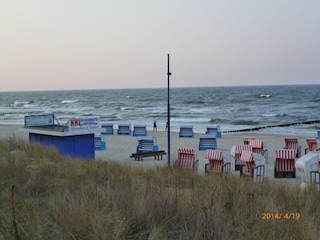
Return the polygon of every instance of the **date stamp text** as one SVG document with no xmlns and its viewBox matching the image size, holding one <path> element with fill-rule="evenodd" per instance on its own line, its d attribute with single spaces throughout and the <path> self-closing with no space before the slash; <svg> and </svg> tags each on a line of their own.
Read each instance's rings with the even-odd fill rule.
<svg viewBox="0 0 320 240">
<path fill-rule="evenodd" d="M 299 220 L 301 218 L 301 214 L 299 213 L 288 213 L 290 212 L 284 213 L 275 213 L 269 212 L 266 212 L 262 213 L 262 220 L 282 219 L 286 219 L 287 220 L 292 219 Z"/>
</svg>

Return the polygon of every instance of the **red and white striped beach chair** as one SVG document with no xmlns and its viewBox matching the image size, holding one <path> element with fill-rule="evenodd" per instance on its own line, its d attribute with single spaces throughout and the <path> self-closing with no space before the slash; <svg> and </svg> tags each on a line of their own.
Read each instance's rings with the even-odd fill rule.
<svg viewBox="0 0 320 240">
<path fill-rule="evenodd" d="M 205 164 L 205 173 L 230 173 L 230 162 L 225 163 L 223 156 L 222 151 L 216 150 L 207 150 L 206 155 L 206 159 L 208 159 L 209 163 Z"/>
<path fill-rule="evenodd" d="M 311 151 L 315 151 L 319 150 L 318 143 L 317 144 L 317 139 L 315 138 L 306 138 L 306 140 L 308 148 L 305 149 L 305 154 L 306 154 Z"/>
<path fill-rule="evenodd" d="M 251 137 L 246 137 L 248 138 L 243 138 L 243 141 L 244 145 L 248 145 L 250 140 L 255 140 L 255 138 Z"/>
<path fill-rule="evenodd" d="M 252 147 L 252 152 L 253 152 L 263 155 L 266 159 L 267 162 L 268 158 L 268 150 L 263 148 L 265 147 L 264 146 L 263 141 L 259 140 L 251 140 L 253 139 L 249 140 L 248 145 L 251 145 Z"/>
<path fill-rule="evenodd" d="M 245 162 L 246 167 L 244 169 L 242 173 L 243 173 L 243 175 L 252 177 L 255 181 L 260 181 L 264 179 L 264 165 L 262 165 L 256 166 L 256 164 L 254 160 L 254 157 L 253 152 L 249 151 L 242 151 L 241 157 L 241 161 Z"/>
<path fill-rule="evenodd" d="M 276 150 L 276 158 L 274 170 L 274 177 L 277 178 L 282 177 L 286 177 L 291 176 L 289 177 L 295 178 L 295 167 L 296 151 L 293 149 L 278 149 L 280 150 Z"/>
<path fill-rule="evenodd" d="M 198 162 L 200 162 L 196 159 L 196 155 L 194 149 L 190 148 L 178 148 L 177 150 L 178 154 L 178 158 L 175 162 L 175 166 L 182 169 L 197 170 L 198 168 Z"/>
<path fill-rule="evenodd" d="M 235 164 L 234 169 L 235 170 L 237 171 L 238 170 L 242 171 L 242 167 L 246 164 L 241 160 L 241 157 L 242 151 L 251 151 L 252 153 L 252 146 L 250 145 L 239 145 L 235 146 L 235 151 L 233 152 L 231 152 L 231 156 L 230 157 L 231 159 L 234 163 Z"/>
<path fill-rule="evenodd" d="M 296 156 L 298 159 L 301 155 L 301 147 L 298 142 L 298 139 L 296 138 L 285 138 L 285 149 L 294 149 L 296 153 Z"/>
</svg>

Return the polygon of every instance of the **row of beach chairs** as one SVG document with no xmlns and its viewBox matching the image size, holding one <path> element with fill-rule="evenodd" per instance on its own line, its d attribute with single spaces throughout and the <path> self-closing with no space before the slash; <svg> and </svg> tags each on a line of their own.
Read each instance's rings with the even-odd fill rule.
<svg viewBox="0 0 320 240">
<path fill-rule="evenodd" d="M 289 177 L 296 178 L 296 172 L 295 165 L 296 159 L 301 157 L 301 147 L 299 143 L 297 138 L 285 138 L 285 145 L 284 149 L 277 149 L 275 153 L 275 157 L 274 176 L 275 178 L 284 177 Z M 252 146 L 252 151 L 260 154 L 264 156 L 268 160 L 267 150 L 263 149 L 263 142 L 256 140 L 253 138 L 243 138 L 244 144 Z M 310 151 L 315 151 L 318 149 L 317 140 L 315 139 L 307 138 L 306 141 L 308 146 L 305 150 L 305 154 Z M 239 162 L 240 167 L 244 163 Z M 246 150 L 248 149 L 243 149 Z"/>
<path fill-rule="evenodd" d="M 261 180 L 264 176 L 264 167 L 265 161 L 268 161 L 268 151 L 265 147 L 263 141 L 252 138 L 243 138 L 243 145 L 239 145 L 231 147 L 231 162 L 225 162 L 221 151 L 217 150 L 217 146 L 216 142 L 209 142 L 213 139 L 216 140 L 216 135 L 208 133 L 208 134 L 200 135 L 199 150 L 207 150 L 206 157 L 209 161 L 205 166 L 205 173 L 218 172 L 230 172 L 230 169 L 235 171 L 240 170 L 240 174 L 252 176 L 255 180 Z M 285 138 L 285 147 L 282 149 L 277 149 L 275 155 L 274 176 L 275 178 L 286 177 L 296 178 L 296 170 L 295 165 L 297 158 L 301 158 L 301 146 L 300 146 L 297 138 Z M 156 140 L 156 137 L 139 137 L 136 153 L 131 156 L 138 160 L 142 160 L 143 157 L 153 156 L 159 158 L 166 154 L 163 150 L 159 151 Z M 198 161 L 196 158 L 194 149 L 182 148 L 178 148 L 178 159 L 175 164 L 177 166 L 181 168 L 192 169 L 198 169 Z M 317 139 L 313 138 L 307 138 L 306 141 L 308 146 L 305 150 L 305 153 L 319 151 Z M 105 149 L 105 144 L 101 135 L 96 137 L 95 138 L 95 146 L 96 150 L 101 150 Z M 311 171 L 320 185 L 320 162 L 318 165 L 317 171 Z"/>
<path fill-rule="evenodd" d="M 231 169 L 235 171 L 240 170 L 240 176 L 249 176 L 255 181 L 261 181 L 264 179 L 265 171 L 265 165 L 268 155 L 268 151 L 265 147 L 262 141 L 251 138 L 252 139 L 243 139 L 244 145 L 232 146 L 230 154 L 230 160 L 224 157 L 222 151 L 218 150 L 207 150 L 206 154 L 206 158 L 209 162 L 205 164 L 205 173 L 218 173 L 229 174 Z M 285 138 L 285 147 L 282 149 L 277 149 L 275 155 L 274 176 L 275 178 L 286 177 L 296 178 L 296 169 L 295 164 L 298 157 L 297 152 L 300 147 L 297 139 L 289 138 Z M 156 137 L 138 137 L 138 144 L 136 152 L 130 156 L 136 160 L 143 160 L 144 157 L 153 157 L 159 160 L 166 154 L 163 150 L 159 151 Z M 191 148 L 177 148 L 178 158 L 174 163 L 175 167 L 191 170 L 198 170 L 199 160 L 197 159 L 195 150 Z M 310 171 L 310 179 L 316 183 L 320 190 L 320 154 L 318 154 L 316 158 L 317 166 L 317 171 Z M 314 146 L 314 141 L 313 141 L 312 149 L 310 144 L 308 152 L 313 152 L 319 150 L 318 145 Z M 308 138 L 306 142 L 310 142 Z"/>
<path fill-rule="evenodd" d="M 179 131 L 179 137 L 184 138 L 193 138 L 194 136 L 193 126 L 191 125 L 181 125 Z M 213 138 L 220 138 L 222 137 L 221 130 L 219 125 L 212 125 L 206 127 L 205 135 L 211 135 L 215 137 Z"/>
<path fill-rule="evenodd" d="M 221 150 L 207 150 L 206 157 L 208 162 L 205 166 L 205 173 L 229 173 L 231 169 L 235 171 L 240 170 L 240 175 L 251 176 L 255 181 L 264 180 L 265 162 L 267 159 L 267 149 L 263 149 L 263 142 L 252 138 L 248 139 L 243 139 L 244 145 L 233 146 L 231 149 L 231 153 L 230 158 L 231 162 L 226 162 Z M 277 149 L 275 155 L 274 176 L 275 178 L 286 177 L 296 178 L 296 174 L 295 163 L 297 158 L 300 157 L 299 149 L 301 149 L 296 138 L 285 138 L 285 145 L 284 149 Z M 196 170 L 195 167 L 191 168 L 190 166 L 197 166 L 197 162 L 194 150 L 192 149 L 188 149 L 178 148 L 178 158 L 175 165 L 181 168 Z M 310 174 L 314 175 L 314 179 L 320 184 L 320 152 L 319 154 L 317 171 L 311 171 Z M 306 139 L 307 143 L 312 142 L 312 145 L 308 145 L 308 151 L 319 151 L 317 141 L 310 141 L 310 139 Z M 189 153 L 188 157 L 185 156 L 185 153 Z M 191 158 L 190 154 L 194 155 Z M 193 161 L 192 163 L 188 161 Z"/>
<path fill-rule="evenodd" d="M 145 124 L 135 124 L 133 125 L 133 129 L 131 131 L 131 124 L 118 124 L 117 134 L 120 135 L 124 135 L 143 136 L 147 136 L 147 125 Z M 179 131 L 179 137 L 184 138 L 192 138 L 194 137 L 194 133 L 193 126 L 191 125 L 181 125 Z M 221 138 L 221 133 L 220 126 L 216 125 L 213 126 L 208 126 L 207 125 L 205 134 L 215 136 L 215 138 Z M 114 133 L 114 124 L 112 123 L 101 123 L 101 128 L 103 129 L 102 134 L 109 135 L 113 135 Z"/>
<path fill-rule="evenodd" d="M 276 158 L 274 170 L 274 175 L 276 178 L 279 177 L 290 177 L 295 178 L 296 176 L 296 167 L 297 159 L 302 157 L 301 151 L 301 147 L 299 143 L 297 138 L 285 138 L 285 149 L 282 149 L 276 150 L 276 153 L 275 158 Z M 306 142 L 308 147 L 305 150 L 305 154 L 306 154 L 310 152 L 314 152 L 319 151 L 318 143 L 316 138 L 306 138 Z M 318 171 L 317 169 L 318 173 L 320 169 L 320 158 L 319 156 L 318 163 Z"/>
<path fill-rule="evenodd" d="M 208 162 L 205 166 L 205 171 L 207 174 L 212 173 L 224 173 L 229 174 L 231 169 L 231 163 L 226 161 L 221 150 L 207 150 L 206 154 L 206 158 Z M 260 181 L 264 179 L 264 163 L 257 166 L 255 161 L 253 152 L 249 151 L 243 151 L 241 155 L 241 161 L 243 161 L 245 165 L 245 169 L 242 173 L 243 175 L 252 177 L 256 181 Z M 175 162 L 174 166 L 182 169 L 193 170 L 198 170 L 199 161 L 196 156 L 194 149 L 190 148 L 178 148 L 177 150 L 178 154 L 178 158 Z"/>
<path fill-rule="evenodd" d="M 131 125 L 129 124 L 118 124 L 117 134 L 120 135 L 124 135 L 143 136 L 147 136 L 147 125 L 145 124 L 136 124 L 133 126 L 133 130 L 131 130 Z M 101 133 L 104 135 L 113 135 L 114 133 L 114 124 L 112 123 L 101 123 L 101 127 L 103 130 Z"/>
<path fill-rule="evenodd" d="M 221 138 L 221 133 L 220 126 L 206 126 L 206 133 L 199 136 L 199 150 L 209 150 L 209 149 L 213 150 L 217 149 L 217 138 Z M 120 135 L 146 136 L 147 136 L 147 124 L 137 124 L 133 125 L 133 130 L 131 130 L 131 124 L 118 124 L 117 134 Z M 191 125 L 180 125 L 179 137 L 194 137 L 193 126 Z M 104 130 L 100 133 L 103 135 L 114 135 L 114 125 L 111 123 L 102 123 L 100 127 Z M 97 138 L 96 150 L 104 150 L 105 148 L 99 146 L 98 141 L 102 142 L 102 138 L 100 135 L 100 141 L 98 135 Z"/>
</svg>

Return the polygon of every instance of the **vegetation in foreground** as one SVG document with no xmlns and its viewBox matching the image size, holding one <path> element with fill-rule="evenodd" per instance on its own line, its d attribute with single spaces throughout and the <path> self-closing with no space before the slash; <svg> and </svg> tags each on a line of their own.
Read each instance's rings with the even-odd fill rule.
<svg viewBox="0 0 320 240">
<path fill-rule="evenodd" d="M 0 141 L 0 239 L 141 239 L 317 239 L 320 234 L 320 210 L 319 206 L 320 192 L 314 189 L 302 190 L 297 186 L 273 184 L 268 181 L 261 183 L 254 183 L 249 179 L 241 179 L 237 177 L 216 175 L 201 175 L 194 172 L 184 171 L 166 167 L 146 169 L 126 166 L 98 160 L 90 161 L 61 157 L 54 148 L 46 148 L 36 144 L 31 144 L 12 138 Z"/>
</svg>

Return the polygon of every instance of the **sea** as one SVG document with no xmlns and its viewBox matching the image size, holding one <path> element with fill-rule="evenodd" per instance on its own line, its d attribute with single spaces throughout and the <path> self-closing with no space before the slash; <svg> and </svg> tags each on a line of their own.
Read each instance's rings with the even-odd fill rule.
<svg viewBox="0 0 320 240">
<path fill-rule="evenodd" d="M 181 125 L 192 125 L 195 132 L 204 133 L 207 126 L 218 125 L 222 132 L 249 131 L 256 130 L 264 133 L 315 136 L 320 129 L 320 85 L 283 85 L 281 86 L 248 86 L 173 88 L 169 89 L 165 88 L 143 89 L 114 89 L 47 91 L 0 92 L 0 124 L 24 124 L 24 116 L 50 114 L 54 114 L 58 124 L 65 125 L 71 118 L 80 117 L 99 117 L 101 122 L 112 123 L 116 125 L 125 123 L 136 124 L 147 124 L 147 129 L 152 130 L 154 121 L 156 121 L 158 130 L 165 130 L 168 117 L 168 104 L 170 108 L 170 129 L 178 132 Z"/>
</svg>

